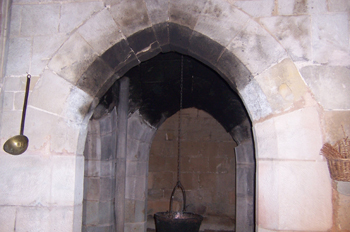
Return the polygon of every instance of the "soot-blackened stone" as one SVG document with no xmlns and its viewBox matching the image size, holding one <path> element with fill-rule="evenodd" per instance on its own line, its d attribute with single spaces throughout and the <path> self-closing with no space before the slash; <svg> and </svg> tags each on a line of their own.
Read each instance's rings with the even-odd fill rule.
<svg viewBox="0 0 350 232">
<path fill-rule="evenodd" d="M 169 23 L 169 29 L 170 45 L 173 50 L 179 52 L 183 54 L 188 54 L 189 40 L 193 32 L 193 30 L 187 27 L 172 23 Z"/>
<path fill-rule="evenodd" d="M 160 23 L 152 26 L 158 42 L 162 50 L 162 52 L 168 52 L 170 51 L 169 38 L 169 27 L 168 23 Z"/>
<path fill-rule="evenodd" d="M 128 43 L 135 53 L 136 54 L 142 50 L 146 48 L 151 44 L 157 41 L 156 38 L 156 37 L 152 28 L 147 28 L 132 35 L 127 38 Z"/>
<path fill-rule="evenodd" d="M 139 108 L 142 116 L 150 123 L 155 126 L 165 117 L 169 117 L 179 110 L 180 92 L 181 64 L 181 54 L 175 53 L 167 53 L 165 54 L 160 54 L 154 58 L 143 63 L 132 69 L 126 74 L 130 79 L 130 97 L 132 101 L 133 108 Z M 188 56 L 184 56 L 183 71 L 184 82 L 183 83 L 183 108 L 194 107 L 204 110 L 213 116 L 227 131 L 231 131 L 234 127 L 242 123 L 248 116 L 239 97 L 223 79 L 214 71 L 200 62 Z"/>
<path fill-rule="evenodd" d="M 107 80 L 101 87 L 98 92 L 97 91 L 96 97 L 100 99 L 103 95 L 105 95 L 110 88 L 112 88 L 112 87 L 120 77 L 116 74 L 114 75 L 113 75 L 108 79 Z"/>
<path fill-rule="evenodd" d="M 135 54 L 132 54 L 127 60 L 120 64 L 120 68 L 117 69 L 116 75 L 120 76 L 120 77 L 122 76 L 132 68 L 138 65 L 141 62 L 136 58 Z"/>
<path fill-rule="evenodd" d="M 112 69 L 117 69 L 117 67 L 127 60 L 131 59 L 136 58 L 135 55 L 126 40 L 121 40 L 121 41 L 114 45 L 105 52 L 101 57 Z"/>
<path fill-rule="evenodd" d="M 243 183 L 237 184 L 236 191 L 237 196 L 254 196 L 255 192 L 254 192 L 255 172 L 255 168 L 254 163 L 250 164 L 237 164 L 236 171 L 237 179 L 244 180 L 245 180 Z"/>
<path fill-rule="evenodd" d="M 153 28 L 148 28 L 134 34 L 127 38 L 128 41 L 130 46 L 140 61 L 144 61 L 149 59 L 161 52 L 161 49 L 154 33 Z"/>
<path fill-rule="evenodd" d="M 98 105 L 95 109 L 93 114 L 92 119 L 99 119 L 106 115 L 108 113 L 112 111 L 114 107 L 118 106 L 119 98 L 119 81 L 115 81 L 115 76 L 113 76 L 110 80 L 114 79 L 114 82 L 112 85 L 107 85 L 111 87 L 108 90 L 104 91 L 104 95 L 101 97 L 99 97 L 100 100 Z M 103 91 L 99 91 L 100 94 Z"/>
<path fill-rule="evenodd" d="M 191 91 L 193 106 L 197 108 L 205 111 L 212 115 L 225 129 L 227 131 L 231 131 L 233 127 L 234 127 L 242 123 L 247 117 L 243 104 L 238 96 L 230 87 L 218 74 L 208 67 L 203 65 L 199 68 L 200 63 L 195 62 L 192 68 L 191 73 L 193 73 L 191 83 L 192 81 Z"/>
<path fill-rule="evenodd" d="M 78 81 L 77 86 L 83 90 L 87 92 L 92 96 L 94 96 L 99 90 L 101 86 L 109 77 L 113 75 L 114 71 L 108 64 L 98 57 L 89 67 L 83 74 L 82 76 Z"/>
<path fill-rule="evenodd" d="M 159 54 L 162 50 L 158 43 L 159 42 L 153 42 L 155 43 L 151 44 L 149 48 L 148 47 L 146 51 L 139 52 L 137 55 L 138 59 L 142 62 L 150 59 L 154 57 Z"/>
<path fill-rule="evenodd" d="M 245 87 L 250 81 L 252 77 L 252 76 L 249 70 L 243 65 L 239 59 L 230 52 L 226 50 L 225 50 L 218 61 L 216 67 L 219 72 L 222 76 L 224 76 L 233 83 L 235 83 L 237 89 L 241 89 Z"/>
<path fill-rule="evenodd" d="M 215 65 L 223 51 L 224 51 L 225 47 L 203 35 L 199 33 L 194 31 L 190 39 L 189 51 L 189 55 L 209 65 Z"/>
<path fill-rule="evenodd" d="M 120 76 L 124 75 L 130 78 L 130 96 L 129 111 L 133 112 L 138 109 L 143 118 L 151 124 L 156 127 L 166 118 L 170 117 L 180 109 L 181 61 L 183 57 L 183 108 L 194 107 L 205 111 L 211 115 L 229 132 L 249 117 L 240 98 L 228 83 L 211 68 L 192 58 L 178 53 L 171 52 L 169 53 L 161 53 L 155 57 L 139 64 L 135 68 L 135 60 L 124 65 L 115 76 Z M 115 105 L 116 100 L 113 96 L 114 92 L 110 90 L 101 99 L 101 104 L 103 103 L 106 109 L 110 109 L 110 106 Z M 233 76 L 237 75 L 231 69 L 228 76 Z"/>
</svg>

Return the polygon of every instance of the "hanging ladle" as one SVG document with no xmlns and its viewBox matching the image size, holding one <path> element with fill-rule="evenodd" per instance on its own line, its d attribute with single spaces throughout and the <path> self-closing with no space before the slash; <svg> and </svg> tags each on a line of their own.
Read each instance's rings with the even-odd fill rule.
<svg viewBox="0 0 350 232">
<path fill-rule="evenodd" d="M 29 141 L 27 137 L 23 135 L 25 120 L 26 111 L 27 107 L 28 96 L 29 92 L 30 82 L 31 75 L 29 73 L 27 76 L 26 87 L 22 115 L 20 133 L 19 135 L 14 136 L 7 140 L 3 146 L 4 151 L 12 155 L 19 155 L 26 151 L 28 146 Z"/>
</svg>

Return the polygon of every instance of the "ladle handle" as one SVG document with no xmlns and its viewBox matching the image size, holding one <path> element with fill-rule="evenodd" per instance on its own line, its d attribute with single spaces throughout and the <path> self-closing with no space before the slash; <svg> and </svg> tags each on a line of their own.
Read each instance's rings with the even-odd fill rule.
<svg viewBox="0 0 350 232">
<path fill-rule="evenodd" d="M 26 83 L 26 87 L 24 101 L 22 113 L 21 124 L 20 131 L 20 135 L 23 135 L 24 130 L 25 118 L 27 106 L 29 92 L 30 84 L 31 75 L 29 74 L 28 73 Z"/>
<path fill-rule="evenodd" d="M 172 211 L 172 204 L 174 197 L 175 192 L 177 188 L 180 188 L 182 192 L 183 198 L 183 205 L 182 212 L 184 212 L 186 207 L 186 195 L 185 190 L 180 181 L 179 180 L 173 189 L 170 200 L 169 212 L 171 213 Z"/>
</svg>

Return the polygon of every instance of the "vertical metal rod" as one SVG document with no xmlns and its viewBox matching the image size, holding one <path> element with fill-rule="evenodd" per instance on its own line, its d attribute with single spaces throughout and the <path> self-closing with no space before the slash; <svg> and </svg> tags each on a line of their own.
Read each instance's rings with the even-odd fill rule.
<svg viewBox="0 0 350 232">
<path fill-rule="evenodd" d="M 26 88 L 25 92 L 23 108 L 22 112 L 22 116 L 20 130 L 20 135 L 23 135 L 24 131 L 25 120 L 27 105 L 29 92 L 30 84 L 31 75 L 29 73 L 27 76 L 26 84 Z"/>
</svg>

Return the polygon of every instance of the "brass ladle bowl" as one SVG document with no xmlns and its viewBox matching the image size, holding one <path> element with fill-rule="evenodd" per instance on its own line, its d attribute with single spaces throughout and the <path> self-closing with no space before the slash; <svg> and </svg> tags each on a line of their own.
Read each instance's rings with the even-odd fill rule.
<svg viewBox="0 0 350 232">
<path fill-rule="evenodd" d="M 12 137 L 5 142 L 3 146 L 4 151 L 12 155 L 19 155 L 26 151 L 28 146 L 29 140 L 25 135 L 23 135 L 25 120 L 26 111 L 27 107 L 28 96 L 29 92 L 30 82 L 31 75 L 29 73 L 27 76 L 26 87 L 26 89 L 22 114 L 21 125 L 20 134 Z"/>
</svg>

